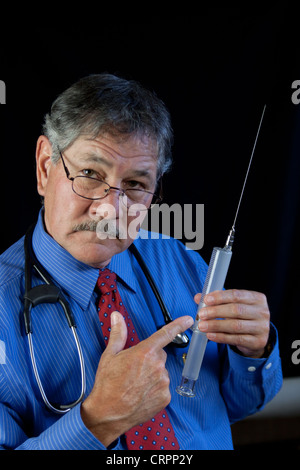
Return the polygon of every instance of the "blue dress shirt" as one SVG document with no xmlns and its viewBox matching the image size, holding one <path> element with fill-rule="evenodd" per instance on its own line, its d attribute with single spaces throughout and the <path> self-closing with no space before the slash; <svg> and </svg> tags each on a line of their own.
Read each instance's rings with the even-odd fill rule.
<svg viewBox="0 0 300 470">
<path fill-rule="evenodd" d="M 50 412 L 45 406 L 34 378 L 23 319 L 24 269 L 23 237 L 0 256 L 0 449 L 106 449 L 85 426 L 81 419 L 79 403 L 63 416 Z M 181 448 L 185 450 L 208 449 L 232 449 L 230 424 L 261 409 L 281 389 L 282 377 L 276 330 L 272 327 L 275 338 L 273 350 L 268 358 L 256 359 L 246 358 L 234 352 L 230 347 L 209 342 L 206 351 L 199 379 L 196 385 L 196 398 L 180 397 L 175 390 L 181 379 L 183 365 L 181 348 L 173 351 L 168 347 L 167 369 L 169 373 L 172 398 L 167 410 Z M 77 332 L 82 346 L 86 369 L 87 396 L 92 389 L 98 364 L 105 347 L 97 312 L 95 287 L 99 271 L 75 259 L 44 231 L 41 211 L 33 236 L 33 248 L 38 259 L 62 290 L 72 309 L 77 325 Z M 38 369 L 48 400 L 58 403 L 70 403 L 79 396 L 81 383 L 79 363 L 75 343 L 61 308 L 58 304 L 43 304 L 32 309 L 33 338 Z M 207 270 L 207 266 L 198 253 L 186 249 L 182 243 L 173 239 L 162 239 L 157 235 L 142 231 L 135 243 L 147 265 L 173 318 L 185 315 L 196 316 L 196 307 L 193 298 L 197 292 L 201 292 Z M 108 267 L 117 274 L 120 293 L 141 340 L 154 333 L 164 321 L 157 301 L 140 267 L 130 252 L 127 250 L 113 257 Z M 113 450 L 127 449 L 122 435 L 113 445 Z M 32 287 L 42 283 L 41 279 L 33 272 Z"/>
</svg>

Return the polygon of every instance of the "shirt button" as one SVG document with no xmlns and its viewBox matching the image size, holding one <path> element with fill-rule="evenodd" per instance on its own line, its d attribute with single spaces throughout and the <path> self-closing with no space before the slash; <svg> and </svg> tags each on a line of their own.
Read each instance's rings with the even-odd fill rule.
<svg viewBox="0 0 300 470">
<path fill-rule="evenodd" d="M 271 368 L 272 364 L 271 362 L 267 364 L 266 367 L 267 370 Z"/>
<path fill-rule="evenodd" d="M 250 366 L 249 368 L 248 366 L 248 371 L 251 372 L 252 372 L 256 371 L 256 367 L 252 366 Z"/>
</svg>

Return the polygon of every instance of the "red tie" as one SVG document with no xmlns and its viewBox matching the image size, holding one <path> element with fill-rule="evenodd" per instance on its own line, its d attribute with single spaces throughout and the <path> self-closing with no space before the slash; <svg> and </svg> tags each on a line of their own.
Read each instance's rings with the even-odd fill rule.
<svg viewBox="0 0 300 470">
<path fill-rule="evenodd" d="M 167 414 L 166 410 L 163 410 L 147 422 L 139 425 L 138 425 L 127 431 L 125 435 L 127 446 L 129 450 L 137 450 L 141 449 L 148 450 L 178 450 L 179 446 Z M 99 317 L 105 343 L 107 345 L 110 333 L 110 316 L 112 312 L 116 310 L 120 312 L 123 316 L 127 325 L 128 331 L 127 341 L 124 349 L 131 347 L 138 343 L 139 339 L 135 329 L 123 303 L 117 288 L 116 278 L 116 274 L 106 268 L 99 270 L 99 277 L 97 281 L 97 285 L 101 293 L 98 307 Z"/>
</svg>

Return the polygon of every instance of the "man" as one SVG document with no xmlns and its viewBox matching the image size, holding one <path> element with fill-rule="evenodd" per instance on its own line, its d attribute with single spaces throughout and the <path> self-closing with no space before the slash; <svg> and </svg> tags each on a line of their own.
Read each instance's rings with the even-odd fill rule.
<svg viewBox="0 0 300 470">
<path fill-rule="evenodd" d="M 182 355 L 187 349 L 172 349 L 169 344 L 178 333 L 190 330 L 199 300 L 207 268 L 200 256 L 173 239 L 153 239 L 139 229 L 140 222 L 159 192 L 159 180 L 170 165 L 172 134 L 168 112 L 159 99 L 136 83 L 107 74 L 85 77 L 57 98 L 45 120 L 44 134 L 38 138 L 36 152 L 37 188 L 44 201 L 32 238 L 32 248 L 37 259 L 68 302 L 75 320 L 85 365 L 86 385 L 84 397 L 69 410 L 67 404 L 76 402 L 80 393 L 81 376 L 76 347 L 59 303 L 45 302 L 31 309 L 32 342 L 38 375 L 47 399 L 54 408 L 65 405 L 66 413 L 47 408 L 34 375 L 23 318 L 25 281 L 24 268 L 24 239 L 20 240 L 1 256 L 1 273 L 0 338 L 2 347 L 0 384 L 0 445 L 5 449 L 225 449 L 233 448 L 229 424 L 262 408 L 279 390 L 282 379 L 276 331 L 270 324 L 267 301 L 263 294 L 241 290 L 218 291 L 206 297 L 199 324 L 209 340 L 194 399 L 179 396 L 175 390 L 180 382 L 183 364 Z M 130 250 L 133 241 L 148 267 L 174 320 L 161 328 L 162 316 L 158 303 L 140 266 Z M 31 268 L 31 288 L 44 283 L 37 271 Z M 107 280 L 114 290 L 103 292 Z"/>
</svg>

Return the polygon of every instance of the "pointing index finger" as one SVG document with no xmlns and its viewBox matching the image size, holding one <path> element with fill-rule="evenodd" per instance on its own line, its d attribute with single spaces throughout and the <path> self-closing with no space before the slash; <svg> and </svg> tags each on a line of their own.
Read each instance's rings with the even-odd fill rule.
<svg viewBox="0 0 300 470">
<path fill-rule="evenodd" d="M 178 318 L 164 326 L 144 341 L 151 344 L 157 349 L 161 349 L 168 345 L 169 343 L 173 341 L 177 334 L 183 332 L 192 326 L 194 322 L 193 318 L 189 316 L 184 316 Z"/>
</svg>

